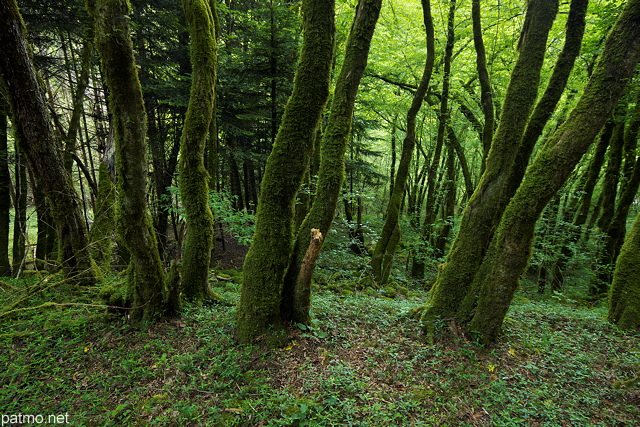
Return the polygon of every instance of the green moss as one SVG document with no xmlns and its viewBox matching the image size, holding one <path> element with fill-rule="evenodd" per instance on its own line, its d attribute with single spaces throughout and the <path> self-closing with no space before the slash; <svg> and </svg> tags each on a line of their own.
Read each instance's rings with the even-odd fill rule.
<svg viewBox="0 0 640 427">
<path fill-rule="evenodd" d="M 609 300 L 609 321 L 617 325 L 622 329 L 633 331 L 640 331 L 640 271 L 638 267 L 640 264 L 640 214 L 634 222 L 633 226 L 622 247 L 615 266 Z"/>
<path fill-rule="evenodd" d="M 134 325 L 143 325 L 154 321 L 164 313 L 167 299 L 162 267 L 155 234 L 147 205 L 147 164 L 146 116 L 141 88 L 130 37 L 129 3 L 124 0 L 95 0 L 96 34 L 97 47 L 101 57 L 102 69 L 110 95 L 109 109 L 112 114 L 115 137 L 118 200 L 116 212 L 116 228 L 122 242 L 130 252 L 132 267 L 128 282 L 132 300 L 131 320 Z"/>
<path fill-rule="evenodd" d="M 185 119 L 181 142 L 179 172 L 179 186 L 186 219 L 187 231 L 182 262 L 182 279 L 183 295 L 186 299 L 201 302 L 212 297 L 208 281 L 210 257 L 213 244 L 213 215 L 209 206 L 208 174 L 204 164 L 204 154 L 214 107 L 216 75 L 216 53 L 217 49 L 214 19 L 207 0 L 183 0 L 183 5 L 187 19 L 191 40 L 190 49 L 191 61 L 193 69 L 190 99 Z"/>
<path fill-rule="evenodd" d="M 250 342 L 259 337 L 268 337 L 282 329 L 281 304 L 283 281 L 292 247 L 294 206 L 296 197 L 306 171 L 320 117 L 328 96 L 330 71 L 333 57 L 334 31 L 334 0 L 311 1 L 304 0 L 302 4 L 303 20 L 303 42 L 294 80 L 293 92 L 286 105 L 281 124 L 265 168 L 256 215 L 256 227 L 252 245 L 246 257 L 243 269 L 243 287 L 237 313 L 237 337 L 242 342 Z"/>
</svg>

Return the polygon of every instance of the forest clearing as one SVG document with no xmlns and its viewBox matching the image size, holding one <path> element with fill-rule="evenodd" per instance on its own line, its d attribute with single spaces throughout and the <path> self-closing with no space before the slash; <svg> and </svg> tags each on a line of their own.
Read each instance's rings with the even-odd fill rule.
<svg viewBox="0 0 640 427">
<path fill-rule="evenodd" d="M 2 425 L 414 426 L 631 426 L 640 424 L 640 111 L 640 0 L 280 0 L 235 2 L 231 0 L 0 0 L 0 364 L 0 421 Z"/>
</svg>

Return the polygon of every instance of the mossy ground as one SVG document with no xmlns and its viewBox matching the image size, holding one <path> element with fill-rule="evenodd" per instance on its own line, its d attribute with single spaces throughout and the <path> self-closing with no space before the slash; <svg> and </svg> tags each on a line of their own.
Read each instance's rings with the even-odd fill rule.
<svg viewBox="0 0 640 427">
<path fill-rule="evenodd" d="M 213 426 L 316 425 L 469 425 L 576 425 L 635 425 L 640 417 L 640 388 L 618 385 L 637 376 L 640 368 L 640 336 L 624 334 L 606 322 L 603 308 L 586 308 L 570 298 L 540 298 L 533 287 L 521 290 L 507 318 L 504 333 L 496 347 L 480 348 L 462 338 L 427 345 L 417 323 L 406 314 L 424 301 L 424 291 L 409 289 L 419 296 L 397 296 L 393 299 L 358 291 L 346 297 L 322 289 L 315 292 L 313 303 L 315 320 L 313 329 L 289 328 L 290 343 L 282 348 L 269 349 L 237 344 L 232 333 L 235 308 L 217 305 L 187 308 L 181 317 L 163 321 L 146 330 L 134 329 L 116 314 L 108 314 L 104 308 L 84 305 L 63 305 L 0 317 L 0 364 L 6 367 L 0 374 L 0 406 L 3 414 L 68 414 L 71 425 L 209 425 Z M 61 286 L 39 283 L 32 280 L 6 280 L 1 284 L 1 311 L 18 298 L 25 298 L 16 308 L 33 307 L 47 301 L 90 305 L 98 302 L 98 289 Z M 231 280 L 219 280 L 215 289 L 230 301 L 238 302 L 240 285 Z"/>
</svg>

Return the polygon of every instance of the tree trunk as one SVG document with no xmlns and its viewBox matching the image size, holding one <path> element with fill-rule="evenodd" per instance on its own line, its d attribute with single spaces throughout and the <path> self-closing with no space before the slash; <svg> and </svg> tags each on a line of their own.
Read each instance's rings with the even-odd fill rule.
<svg viewBox="0 0 640 427">
<path fill-rule="evenodd" d="M 278 339 L 277 334 L 282 324 L 280 309 L 284 276 L 292 250 L 292 233 L 295 199 L 307 168 L 322 111 L 328 97 L 330 72 L 333 59 L 335 25 L 334 23 L 334 0 L 303 0 L 302 6 L 303 20 L 303 42 L 294 80 L 293 92 L 288 101 L 276 139 L 266 165 L 262 180 L 256 216 L 256 228 L 252 244 L 244 263 L 244 278 L 240 303 L 237 310 L 237 337 L 242 342 L 250 342 L 260 337 Z"/>
<path fill-rule="evenodd" d="M 133 307 L 130 313 L 133 324 L 142 325 L 153 321 L 164 314 L 166 298 L 163 280 L 163 272 L 156 239 L 147 205 L 147 181 L 146 114 L 129 32 L 129 9 L 127 0 L 95 0 L 96 40 L 102 63 L 103 74 L 110 93 L 109 105 L 112 114 L 115 138 L 118 203 L 116 227 L 122 241 L 131 255 L 131 272 L 128 283 Z"/>
<path fill-rule="evenodd" d="M 423 316 L 429 328 L 437 318 L 448 319 L 457 318 L 458 308 L 465 297 L 484 256 L 502 212 L 500 208 L 515 156 L 531 110 L 537 96 L 540 73 L 546 50 L 547 37 L 554 20 L 557 9 L 557 0 L 531 0 L 528 5 L 527 14 L 521 36 L 520 53 L 512 73 L 505 97 L 501 118 L 492 142 L 491 148 L 486 162 L 486 168 L 474 193 L 463 213 L 458 234 L 449 252 L 445 263 L 440 268 L 438 277 L 431 292 L 429 305 Z"/>
<path fill-rule="evenodd" d="M 0 92 L 0 276 L 11 276 L 11 266 L 9 260 L 9 249 L 10 211 L 11 204 L 10 185 L 10 175 L 8 165 L 8 138 L 7 134 L 8 122 L 8 108 L 2 94 Z"/>
<path fill-rule="evenodd" d="M 482 165 L 481 171 L 484 171 L 485 164 L 490 148 L 494 130 L 495 121 L 492 90 L 487 65 L 486 52 L 482 35 L 480 0 L 472 0 L 472 16 L 474 45 L 476 53 L 476 65 L 481 91 L 481 104 L 485 120 L 484 124 L 482 127 L 481 139 L 483 148 Z"/>
<path fill-rule="evenodd" d="M 283 318 L 294 322 L 309 323 L 310 293 L 301 291 L 297 288 L 309 286 L 301 278 L 300 270 L 307 250 L 309 235 L 312 229 L 318 229 L 321 236 L 326 236 L 334 217 L 344 178 L 345 165 L 344 160 L 350 134 L 355 101 L 360 81 L 366 67 L 370 43 L 378 18 L 381 6 L 381 0 L 361 0 L 358 5 L 345 50 L 345 59 L 337 80 L 328 120 L 320 144 L 321 155 L 316 192 L 311 208 L 297 233 L 283 288 L 281 309 Z M 297 297 L 304 297 L 305 301 L 300 301 Z"/>
<path fill-rule="evenodd" d="M 95 283 L 96 279 L 88 249 L 88 240 L 85 223 L 80 212 L 80 203 L 73 187 L 70 175 L 65 171 L 51 121 L 43 91 L 39 84 L 25 38 L 26 31 L 15 0 L 0 2 L 0 43 L 3 47 L 3 53 L 0 57 L 0 76 L 5 85 L 12 111 L 20 146 L 38 182 L 42 187 L 50 203 L 52 215 L 57 225 L 60 238 L 59 254 L 65 273 L 77 282 L 89 284 Z"/>
<path fill-rule="evenodd" d="M 215 93 L 217 47 L 213 14 L 206 0 L 182 0 L 191 38 L 192 84 L 189 105 L 185 119 L 181 145 L 179 173 L 180 179 L 179 183 L 182 201 L 185 211 L 187 230 L 182 265 L 182 289 L 185 298 L 199 302 L 214 297 L 208 282 L 209 265 L 213 240 L 213 215 L 209 206 L 208 176 L 204 163 L 204 157 L 209 127 L 212 119 Z"/>
<path fill-rule="evenodd" d="M 92 253 L 93 258 L 99 267 L 105 271 L 109 271 L 112 255 L 113 239 L 115 232 L 115 219 L 116 189 L 113 177 L 108 167 L 108 161 L 105 159 L 99 163 L 98 192 L 96 199 L 96 209 L 94 215 L 94 222 L 90 230 Z"/>
<path fill-rule="evenodd" d="M 563 93 L 577 57 L 580 51 L 585 25 L 585 18 L 588 4 L 588 0 L 572 0 L 566 26 L 566 34 L 563 49 L 559 55 L 546 88 L 529 119 L 519 148 L 517 152 L 505 195 L 503 199 L 505 205 L 515 193 L 522 180 L 534 148 L 544 128 L 555 109 Z"/>
<path fill-rule="evenodd" d="M 449 92 L 451 73 L 451 64 L 453 53 L 455 38 L 454 25 L 456 4 L 456 0 L 450 0 L 447 29 L 447 38 L 443 63 L 443 76 L 442 91 L 438 116 L 439 119 L 434 153 L 430 163 L 427 179 L 426 213 L 422 230 L 422 238 L 426 241 L 430 241 L 434 244 L 435 230 L 435 225 L 440 203 L 436 203 L 436 195 L 439 193 L 437 179 L 438 170 L 445 138 L 449 124 Z M 425 267 L 426 254 L 421 254 L 422 256 L 414 257 L 411 271 L 413 276 L 419 279 L 423 278 Z M 434 253 L 434 258 L 438 258 L 442 256 L 436 249 Z"/>
<path fill-rule="evenodd" d="M 608 320 L 622 329 L 634 332 L 640 331 L 640 269 L 637 268 L 640 263 L 640 213 L 636 218 L 629 234 L 623 244 L 616 262 L 610 294 Z"/>
<path fill-rule="evenodd" d="M 15 151 L 16 155 L 15 158 L 14 181 L 15 195 L 14 216 L 13 239 L 12 262 L 12 268 L 17 277 L 19 277 L 24 267 L 26 256 L 27 211 L 27 196 L 28 190 L 27 171 L 27 167 L 24 155 L 16 143 Z"/>
<path fill-rule="evenodd" d="M 377 283 L 382 284 L 387 282 L 396 249 L 400 239 L 399 219 L 401 206 L 409 173 L 410 164 L 415 145 L 416 118 L 427 92 L 432 73 L 435 57 L 435 37 L 430 0 L 422 0 L 423 18 L 426 34 L 427 56 L 423 73 L 420 83 L 413 97 L 411 105 L 407 113 L 407 125 L 406 134 L 403 141 L 401 155 L 394 181 L 393 190 L 386 211 L 385 220 L 380 237 L 377 242 L 372 257 L 371 264 L 373 276 Z"/>
<path fill-rule="evenodd" d="M 500 331 L 505 316 L 519 283 L 519 278 L 527 264 L 536 221 L 547 203 L 561 187 L 613 111 L 640 59 L 640 0 L 629 0 L 609 35 L 602 53 L 582 96 L 564 124 L 548 140 L 529 169 L 519 189 L 507 207 L 479 274 L 480 279 L 478 305 L 472 320 L 468 325 L 468 330 L 477 332 L 481 341 L 486 343 L 494 341 Z"/>
</svg>

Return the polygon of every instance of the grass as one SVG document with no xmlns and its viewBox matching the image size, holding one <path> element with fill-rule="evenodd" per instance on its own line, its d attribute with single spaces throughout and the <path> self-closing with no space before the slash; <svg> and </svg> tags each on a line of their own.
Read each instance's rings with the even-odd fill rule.
<svg viewBox="0 0 640 427">
<path fill-rule="evenodd" d="M 605 322 L 604 309 L 582 307 L 569 300 L 542 298 L 523 290 L 509 313 L 500 343 L 490 348 L 478 348 L 462 338 L 435 345 L 425 343 L 418 324 L 405 314 L 424 301 L 425 296 L 391 299 L 359 292 L 345 297 L 326 291 L 317 292 L 313 301 L 316 323 L 313 330 L 290 329 L 291 343 L 284 348 L 270 349 L 236 344 L 233 335 L 234 308 L 221 306 L 187 307 L 182 317 L 163 321 L 145 330 L 132 329 L 121 317 L 94 306 L 98 289 L 79 289 L 64 285 L 38 284 L 32 279 L 0 282 L 0 313 L 20 299 L 13 309 L 34 307 L 49 301 L 70 304 L 17 312 L 0 320 L 0 399 L 0 415 L 33 414 L 68 414 L 71 425 L 100 426 L 116 425 L 303 426 L 382 426 L 386 425 L 499 426 L 586 426 L 637 425 L 640 419 L 640 389 L 614 386 L 637 375 L 640 364 L 640 336 L 624 334 Z M 238 284 L 220 282 L 219 292 L 231 301 L 238 301 Z"/>
</svg>

